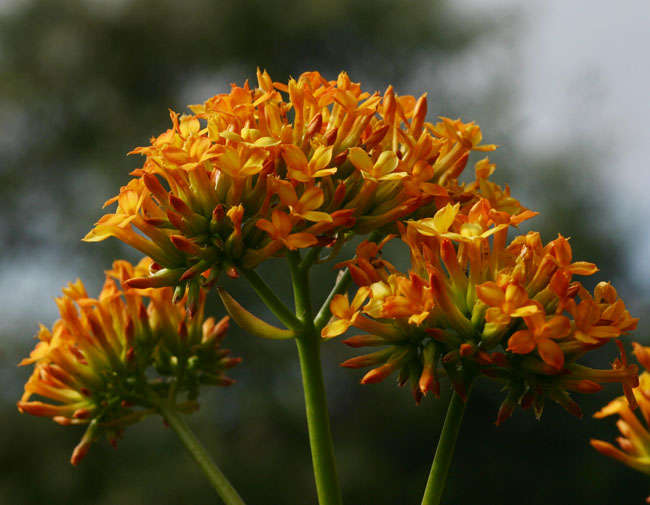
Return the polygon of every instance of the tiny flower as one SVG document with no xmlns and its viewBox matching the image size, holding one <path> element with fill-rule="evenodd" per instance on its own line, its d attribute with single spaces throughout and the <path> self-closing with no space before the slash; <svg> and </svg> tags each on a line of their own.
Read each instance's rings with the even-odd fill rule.
<svg viewBox="0 0 650 505">
<path fill-rule="evenodd" d="M 541 310 L 536 311 L 538 312 L 523 318 L 528 328 L 527 330 L 520 330 L 512 334 L 508 341 L 508 345 L 507 350 L 517 354 L 528 354 L 534 350 L 537 349 L 543 361 L 554 368 L 560 370 L 564 364 L 564 355 L 560 347 L 554 340 L 564 338 L 569 334 L 571 327 L 569 319 L 564 316 L 552 316 L 548 318 L 541 314 Z"/>
</svg>

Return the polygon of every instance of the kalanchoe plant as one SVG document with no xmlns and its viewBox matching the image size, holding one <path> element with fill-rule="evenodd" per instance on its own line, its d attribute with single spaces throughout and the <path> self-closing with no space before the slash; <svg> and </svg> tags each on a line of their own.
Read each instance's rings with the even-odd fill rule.
<svg viewBox="0 0 650 505">
<path fill-rule="evenodd" d="M 83 240 L 93 242 L 115 237 L 148 256 L 136 269 L 119 262 L 109 275 L 118 279 L 124 291 L 90 303 L 80 286 L 68 288 L 61 312 L 72 328 L 87 328 L 91 337 L 65 349 L 65 363 L 57 361 L 58 337 L 46 331 L 30 361 L 38 364 L 20 409 L 52 416 L 65 424 L 90 423 L 88 442 L 102 430 L 111 435 L 149 412 L 161 412 L 176 431 L 227 504 L 243 503 L 175 412 L 192 408 L 201 383 L 227 384 L 221 370 L 236 363 L 216 346 L 226 323 L 202 322 L 205 293 L 219 282 L 221 274 L 245 278 L 284 327 L 274 326 L 256 316 L 220 286 L 216 289 L 228 313 L 246 332 L 266 339 L 295 339 L 300 362 L 315 480 L 320 505 L 342 504 L 330 431 L 320 353 L 321 342 L 356 327 L 363 332 L 344 341 L 352 347 L 381 347 L 378 351 L 346 360 L 345 367 L 372 367 L 361 382 L 379 382 L 395 372 L 401 385 L 409 382 L 417 403 L 428 393 L 439 396 L 441 378 L 448 377 L 454 391 L 422 504 L 439 504 L 470 387 L 479 376 L 499 381 L 508 392 L 497 416 L 498 424 L 510 416 L 515 406 L 533 407 L 539 417 L 546 398 L 557 402 L 576 415 L 581 411 L 568 392 L 596 392 L 604 382 L 621 382 L 632 405 L 638 370 L 622 355 L 609 371 L 592 369 L 578 363 L 583 355 L 634 329 L 636 324 L 610 284 L 600 283 L 592 294 L 572 277 L 596 273 L 596 265 L 573 260 L 568 240 L 561 236 L 545 245 L 535 231 L 508 240 L 509 231 L 537 214 L 521 205 L 510 193 L 490 180 L 495 167 L 486 157 L 474 163 L 474 181 L 459 182 L 472 151 L 493 151 L 495 145 L 483 145 L 479 126 L 442 117 L 438 123 L 427 122 L 427 97 L 398 96 L 390 85 L 383 94 L 366 92 L 343 72 L 332 82 L 313 71 L 284 83 L 273 82 L 267 73 L 258 70 L 256 89 L 245 83 L 191 108 L 192 115 L 171 114 L 172 127 L 132 153 L 146 157 L 129 182 L 105 205 L 118 204 L 114 212 L 104 215 Z M 365 235 L 354 258 L 338 262 L 340 271 L 327 298 L 316 309 L 311 300 L 310 273 L 312 266 L 340 256 L 346 242 Z M 294 298 L 291 310 L 254 270 L 270 258 L 283 258 L 288 262 Z M 411 270 L 404 274 L 380 256 L 386 242 L 397 237 L 410 249 Z M 93 312 L 120 300 L 124 300 L 114 325 Z M 63 402 L 59 407 L 28 401 L 32 392 Z M 103 340 L 111 324 L 119 330 L 114 347 Z M 346 292 L 353 279 L 358 287 L 351 301 Z M 186 402 L 175 402 L 178 392 L 187 393 Z M 149 366 L 158 372 L 156 380 L 144 371 Z M 73 299 L 80 306 L 80 317 L 71 308 Z M 146 311 L 141 297 L 152 299 Z"/>
</svg>

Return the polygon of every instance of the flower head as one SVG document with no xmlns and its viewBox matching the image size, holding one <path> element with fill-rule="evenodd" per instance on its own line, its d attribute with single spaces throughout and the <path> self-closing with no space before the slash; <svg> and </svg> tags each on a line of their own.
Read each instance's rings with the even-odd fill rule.
<svg viewBox="0 0 650 505">
<path fill-rule="evenodd" d="M 636 403 L 639 407 L 640 417 L 634 413 L 626 397 L 618 397 L 609 403 L 594 415 L 597 419 L 615 415 L 619 416 L 616 425 L 621 435 L 617 438 L 618 448 L 608 442 L 592 439 L 590 442 L 593 447 L 604 455 L 611 457 L 641 472 L 650 475 L 650 374 L 649 370 L 650 364 L 650 348 L 634 343 L 634 353 L 637 359 L 646 370 L 640 375 L 638 387 L 634 388 L 632 392 Z"/>
<path fill-rule="evenodd" d="M 191 106 L 192 114 L 180 115 L 171 111 L 171 128 L 151 140 L 151 144 L 131 151 L 146 157 L 143 165 L 131 173 L 135 177 L 105 204 L 118 204 L 114 212 L 104 215 L 83 240 L 98 241 L 113 236 L 142 252 L 155 261 L 154 270 L 133 284 L 139 287 L 181 286 L 181 290 L 192 284 L 211 284 L 222 271 L 233 273 L 238 268 L 252 268 L 269 257 L 308 247 L 328 247 L 346 240 L 352 232 L 364 234 L 420 212 L 424 217 L 449 202 L 473 203 L 484 190 L 496 209 L 520 209 L 517 201 L 509 197 L 509 192 L 487 181 L 486 160 L 477 165 L 477 182 L 466 185 L 457 182 L 471 151 L 491 151 L 496 146 L 483 144 L 479 126 L 445 118 L 436 124 L 426 122 L 427 98 L 397 95 L 391 86 L 382 94 L 365 92 L 344 73 L 331 82 L 316 72 L 307 72 L 287 83 L 273 82 L 267 73 L 258 71 L 256 87 L 233 85 L 230 93 L 218 94 L 202 104 Z"/>
<path fill-rule="evenodd" d="M 497 419 L 499 423 L 509 417 L 515 406 L 533 407 L 539 416 L 545 399 L 553 399 L 575 415 L 580 415 L 580 407 L 569 397 L 569 392 L 596 392 L 604 382 L 620 382 L 627 391 L 636 384 L 636 367 L 618 359 L 611 370 L 594 370 L 576 362 L 586 353 L 635 328 L 638 320 L 632 318 L 610 283 L 600 283 L 592 294 L 573 279 L 573 275 L 591 275 L 598 269 L 591 263 L 573 262 L 570 245 L 562 235 L 545 245 L 536 231 L 517 236 L 507 245 L 507 230 L 535 214 L 517 205 L 512 213 L 498 209 L 486 198 L 475 197 L 473 201 L 450 203 L 438 210 L 432 217 L 408 221 L 401 228 L 401 237 L 410 249 L 411 269 L 404 274 L 378 255 L 383 244 L 361 243 L 355 258 L 338 266 L 349 266 L 353 278 L 360 288 L 351 305 L 343 295 L 332 301 L 332 320 L 321 332 L 327 338 L 342 334 L 351 326 L 367 333 L 343 341 L 352 347 L 385 346 L 383 350 L 343 362 L 344 367 L 374 367 L 362 378 L 362 383 L 375 382 L 398 370 L 400 385 L 410 381 L 416 401 L 428 392 L 439 393 L 439 377 L 447 376 L 459 394 L 464 395 L 468 385 L 476 376 L 482 375 L 503 383 L 508 392 Z"/>
<path fill-rule="evenodd" d="M 25 391 L 18 405 L 19 411 L 52 419 L 62 425 L 87 425 L 86 433 L 73 453 L 72 464 L 78 463 L 87 452 L 91 443 L 103 434 L 115 442 L 125 427 L 156 411 L 156 399 L 187 392 L 188 401 L 180 406 L 188 411 L 195 408 L 200 384 L 230 385 L 233 381 L 224 374 L 225 370 L 237 364 L 241 360 L 228 357 L 229 351 L 219 348 L 228 326 L 228 317 L 216 323 L 213 318 L 203 319 L 204 293 L 198 293 L 193 313 L 185 308 L 185 300 L 174 302 L 172 288 L 138 290 L 125 285 L 125 280 L 143 274 L 151 267 L 151 259 L 143 259 L 136 267 L 125 261 L 115 261 L 111 270 L 107 271 L 105 283 L 97 299 L 89 297 L 80 279 L 64 288 L 62 297 L 56 299 L 61 317 L 50 330 L 42 325 L 37 336 L 39 342 L 21 365 L 34 365 L 34 371 L 25 386 Z"/>
</svg>

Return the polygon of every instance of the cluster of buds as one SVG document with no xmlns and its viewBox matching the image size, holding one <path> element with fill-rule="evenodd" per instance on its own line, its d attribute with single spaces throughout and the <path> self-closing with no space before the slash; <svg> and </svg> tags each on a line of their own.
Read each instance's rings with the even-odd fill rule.
<svg viewBox="0 0 650 505">
<path fill-rule="evenodd" d="M 212 285 L 222 271 L 236 278 L 239 269 L 251 269 L 269 257 L 285 254 L 287 250 L 340 245 L 353 234 L 366 234 L 404 217 L 429 216 L 439 207 L 449 202 L 471 200 L 479 192 L 501 211 L 519 207 L 506 190 L 487 180 L 493 167 L 485 159 L 477 171 L 477 180 L 468 186 L 457 182 L 471 151 L 492 151 L 494 145 L 481 145 L 482 134 L 478 125 L 445 118 L 436 124 L 426 122 L 427 98 L 397 95 L 390 86 L 383 95 L 366 93 L 343 72 L 336 81 L 327 81 L 317 72 L 307 72 L 285 84 L 272 81 L 267 73 L 258 71 L 258 88 L 233 86 L 229 94 L 218 94 L 201 105 L 191 106 L 192 115 L 171 114 L 172 128 L 152 140 L 150 146 L 138 148 L 131 152 L 147 156 L 143 166 L 131 174 L 135 177 L 105 204 L 117 203 L 116 212 L 104 215 L 84 240 L 97 242 L 112 235 L 154 259 L 150 273 L 130 281 L 129 285 L 138 288 L 176 286 L 178 298 L 194 284 Z"/>
<path fill-rule="evenodd" d="M 478 198 L 477 202 L 448 204 L 430 218 L 408 221 L 400 227 L 401 238 L 410 248 L 411 268 L 406 275 L 379 256 L 385 241 L 378 244 L 364 242 L 358 247 L 356 257 L 338 265 L 347 266 L 359 288 L 350 304 L 347 295 L 338 295 L 331 301 L 332 321 L 321 331 L 324 338 L 336 337 L 354 326 L 366 333 L 343 341 L 352 347 L 385 346 L 382 350 L 345 361 L 343 367 L 374 367 L 362 378 L 362 383 L 379 382 L 394 372 L 399 372 L 399 384 L 410 382 L 417 403 L 428 392 L 439 395 L 439 377 L 447 376 L 460 396 L 465 396 L 470 383 L 480 375 L 500 381 L 509 392 L 497 415 L 497 424 L 508 418 L 517 404 L 525 408 L 532 407 L 539 418 L 546 398 L 556 401 L 573 414 L 581 415 L 580 409 L 567 392 L 597 392 L 605 382 L 621 382 L 632 401 L 631 388 L 637 384 L 637 366 L 627 364 L 625 357 L 616 360 L 611 370 L 597 370 L 576 363 L 584 354 L 635 328 L 638 320 L 632 318 L 610 283 L 601 282 L 591 294 L 572 276 L 593 274 L 598 270 L 593 263 L 573 262 L 569 241 L 561 236 L 545 245 L 536 231 L 518 236 L 507 245 L 507 230 L 535 214 L 525 209 L 513 214 L 495 208 L 487 198 Z"/>
<path fill-rule="evenodd" d="M 34 371 L 25 386 L 25 391 L 18 405 L 19 411 L 51 418 L 61 425 L 88 425 L 85 434 L 74 451 L 71 461 L 74 465 L 84 457 L 93 441 L 104 435 L 114 444 L 125 427 L 156 411 L 156 401 L 161 398 L 175 398 L 178 393 L 186 394 L 186 401 L 178 407 L 187 412 L 196 409 L 200 384 L 227 385 L 234 383 L 224 372 L 239 363 L 240 359 L 229 357 L 229 351 L 220 347 L 228 326 L 228 317 L 218 321 L 203 318 L 204 294 L 199 292 L 194 310 L 191 314 L 183 299 L 174 304 L 172 288 L 141 290 L 127 287 L 125 281 L 149 271 L 151 260 L 146 257 L 136 267 L 123 260 L 113 262 L 113 268 L 106 272 L 106 281 L 98 298 L 90 298 L 80 279 L 64 288 L 62 297 L 56 299 L 61 318 L 54 323 L 52 331 L 42 325 L 37 336 L 39 341 L 29 356 L 19 364 L 24 365 L 34 364 Z"/>
<path fill-rule="evenodd" d="M 613 458 L 640 472 L 650 475 L 650 348 L 634 343 L 634 353 L 638 361 L 646 370 L 639 376 L 639 386 L 633 389 L 634 398 L 639 407 L 641 419 L 634 413 L 625 397 L 619 397 L 613 400 L 594 415 L 597 419 L 613 415 L 619 416 L 616 425 L 622 435 L 616 439 L 620 449 L 608 442 L 591 439 L 591 445 L 602 454 Z M 650 497 L 646 500 L 650 503 Z"/>
</svg>

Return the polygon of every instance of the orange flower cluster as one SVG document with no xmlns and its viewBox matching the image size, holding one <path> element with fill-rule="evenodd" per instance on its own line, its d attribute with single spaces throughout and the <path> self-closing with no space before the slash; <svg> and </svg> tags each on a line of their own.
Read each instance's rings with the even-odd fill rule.
<svg viewBox="0 0 650 505">
<path fill-rule="evenodd" d="M 545 245 L 536 231 L 518 236 L 507 245 L 507 229 L 536 214 L 523 208 L 512 214 L 498 209 L 485 197 L 473 202 L 448 204 L 429 218 L 411 221 L 401 226 L 401 238 L 410 248 L 411 270 L 405 275 L 379 256 L 385 240 L 379 244 L 364 242 L 358 247 L 356 258 L 338 265 L 348 267 L 359 289 L 350 303 L 346 295 L 337 295 L 330 304 L 334 319 L 321 331 L 324 338 L 336 337 L 352 326 L 367 333 L 344 340 L 351 347 L 387 346 L 376 352 L 343 362 L 344 367 L 374 367 L 362 378 L 362 383 L 378 382 L 398 370 L 400 385 L 410 380 L 416 401 L 428 392 L 439 393 L 439 376 L 448 376 L 459 394 L 464 397 L 468 385 L 478 374 L 502 381 L 509 392 L 499 412 L 498 423 L 508 418 L 517 404 L 533 407 L 540 416 L 544 400 L 549 397 L 577 415 L 581 412 L 567 391 L 594 392 L 601 389 L 600 382 L 621 382 L 628 391 L 636 384 L 636 367 L 617 360 L 612 370 L 595 370 L 576 363 L 582 355 L 635 328 L 638 320 L 632 318 L 610 283 L 599 283 L 592 294 L 574 279 L 573 275 L 590 275 L 598 271 L 594 263 L 574 262 L 568 240 L 561 236 Z"/>
<path fill-rule="evenodd" d="M 135 177 L 105 204 L 117 203 L 116 212 L 104 215 L 84 240 L 97 242 L 112 235 L 154 259 L 151 274 L 130 283 L 134 287 L 179 286 L 179 297 L 191 283 L 211 284 L 222 271 L 236 277 L 238 268 L 250 269 L 270 257 L 291 250 L 342 243 L 352 232 L 364 234 L 416 213 L 426 217 L 446 202 L 471 199 L 477 191 L 503 211 L 519 205 L 508 192 L 487 180 L 492 166 L 485 160 L 480 164 L 478 180 L 467 187 L 457 182 L 471 151 L 491 151 L 495 146 L 481 145 L 482 133 L 478 125 L 444 118 L 437 125 L 426 122 L 427 98 L 397 95 L 390 86 L 383 95 L 366 93 L 343 72 L 335 81 L 327 81 L 317 72 L 307 72 L 285 84 L 272 81 L 267 73 L 258 71 L 258 87 L 252 90 L 247 83 L 192 107 L 193 114 L 180 116 L 171 111 L 172 128 L 151 140 L 151 145 L 131 151 L 147 156 L 143 166 L 132 173 Z"/>
<path fill-rule="evenodd" d="M 644 473 L 650 475 L 650 347 L 644 347 L 634 342 L 634 353 L 637 359 L 646 370 L 639 376 L 639 386 L 633 389 L 633 394 L 641 414 L 641 419 L 634 413 L 624 397 L 616 398 L 594 415 L 597 419 L 613 415 L 619 415 L 616 425 L 622 435 L 616 439 L 620 449 L 607 442 L 593 439 L 589 442 L 597 450 L 603 454 L 622 462 L 634 469 Z"/>
<path fill-rule="evenodd" d="M 111 270 L 106 272 L 106 281 L 98 298 L 90 298 L 80 279 L 63 289 L 63 296 L 56 299 L 61 317 L 50 330 L 42 325 L 37 336 L 39 341 L 29 357 L 21 361 L 21 365 L 35 364 L 34 371 L 25 386 L 25 391 L 18 405 L 21 412 L 48 417 L 63 425 L 88 425 L 86 432 L 73 454 L 71 462 L 75 465 L 85 456 L 92 442 L 104 434 L 114 443 L 126 426 L 155 411 L 154 398 L 166 398 L 170 389 L 187 393 L 189 401 L 182 407 L 188 410 L 195 408 L 200 384 L 230 385 L 233 381 L 224 375 L 225 370 L 239 363 L 240 359 L 228 357 L 229 351 L 220 347 L 228 325 L 228 317 L 216 323 L 213 318 L 203 319 L 204 295 L 200 293 L 193 316 L 185 307 L 185 301 L 173 303 L 171 288 L 139 290 L 125 287 L 125 280 L 140 275 L 149 270 L 151 259 L 144 259 L 136 267 L 125 261 L 115 261 Z M 158 378 L 152 379 L 151 366 L 158 372 Z M 34 394 L 43 399 L 33 400 Z"/>
</svg>

